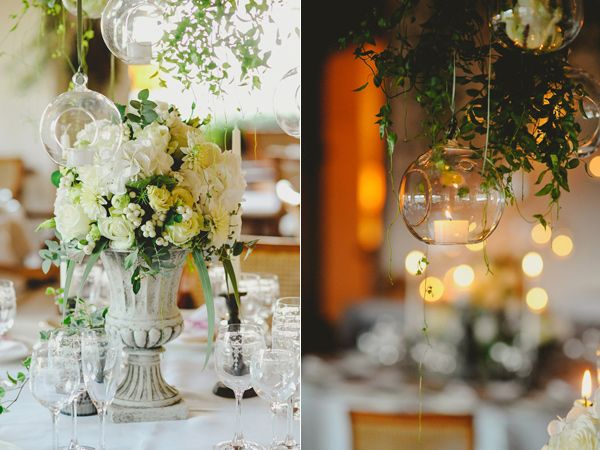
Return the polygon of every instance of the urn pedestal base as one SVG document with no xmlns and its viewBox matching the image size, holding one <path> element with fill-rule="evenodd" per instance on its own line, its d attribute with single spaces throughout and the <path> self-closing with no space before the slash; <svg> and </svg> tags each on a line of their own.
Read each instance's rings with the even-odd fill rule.
<svg viewBox="0 0 600 450">
<path fill-rule="evenodd" d="M 108 410 L 108 414 L 111 420 L 116 423 L 144 422 L 170 420 L 184 420 L 188 418 L 189 410 L 185 402 L 181 400 L 174 405 L 155 408 L 145 408 L 125 407 L 112 404 Z"/>
</svg>

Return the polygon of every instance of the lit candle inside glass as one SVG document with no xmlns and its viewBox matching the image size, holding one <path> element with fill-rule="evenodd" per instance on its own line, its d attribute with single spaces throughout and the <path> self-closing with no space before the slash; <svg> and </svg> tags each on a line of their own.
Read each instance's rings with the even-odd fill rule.
<svg viewBox="0 0 600 450">
<path fill-rule="evenodd" d="M 586 407 L 593 406 L 590 400 L 592 393 L 592 381 L 591 374 L 590 370 L 585 370 L 582 381 L 581 394 L 582 398 L 580 401 L 581 404 Z"/>
<path fill-rule="evenodd" d="M 241 155 L 241 133 L 238 127 L 237 126 L 233 129 L 232 136 L 232 150 L 234 154 L 242 156 Z"/>
<path fill-rule="evenodd" d="M 453 220 L 450 212 L 446 209 L 445 214 L 447 220 L 434 220 L 434 239 L 436 243 L 447 244 L 463 244 L 468 242 L 469 224 L 469 220 Z"/>
</svg>

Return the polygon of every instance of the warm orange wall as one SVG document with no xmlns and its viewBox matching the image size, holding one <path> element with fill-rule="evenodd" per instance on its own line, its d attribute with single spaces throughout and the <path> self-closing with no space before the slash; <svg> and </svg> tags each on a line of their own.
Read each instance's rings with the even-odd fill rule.
<svg viewBox="0 0 600 450">
<path fill-rule="evenodd" d="M 370 86 L 359 93 L 352 90 L 364 84 L 369 78 L 370 70 L 354 57 L 350 51 L 332 55 L 326 67 L 323 102 L 324 156 L 321 208 L 322 228 L 322 266 L 321 281 L 324 315 L 334 321 L 353 301 L 373 294 L 376 277 L 377 263 L 373 250 L 377 248 L 383 232 L 382 211 L 385 197 L 384 146 L 379 137 L 375 116 L 383 100 L 382 92 Z"/>
</svg>

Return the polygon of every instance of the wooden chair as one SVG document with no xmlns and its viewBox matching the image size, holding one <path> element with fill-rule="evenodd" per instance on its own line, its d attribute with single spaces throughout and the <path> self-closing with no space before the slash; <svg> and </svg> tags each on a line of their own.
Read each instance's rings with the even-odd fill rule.
<svg viewBox="0 0 600 450">
<path fill-rule="evenodd" d="M 260 273 L 271 273 L 278 276 L 280 284 L 280 297 L 296 296 L 300 296 L 300 245 L 298 239 L 277 237 L 262 237 L 244 236 L 244 241 L 249 241 L 253 239 L 259 239 L 258 243 L 248 258 L 244 260 L 244 254 L 241 258 L 241 268 L 243 272 Z"/>
<path fill-rule="evenodd" d="M 22 159 L 18 158 L 0 158 L 0 188 L 7 188 L 11 190 L 14 198 L 19 198 L 21 193 L 25 177 L 25 167 Z"/>
<path fill-rule="evenodd" d="M 350 414 L 352 426 L 353 444 L 353 450 L 473 450 L 473 417 L 468 415 L 457 415 L 423 414 L 421 418 L 421 439 L 419 443 L 419 414 L 388 414 L 352 411 Z"/>
</svg>

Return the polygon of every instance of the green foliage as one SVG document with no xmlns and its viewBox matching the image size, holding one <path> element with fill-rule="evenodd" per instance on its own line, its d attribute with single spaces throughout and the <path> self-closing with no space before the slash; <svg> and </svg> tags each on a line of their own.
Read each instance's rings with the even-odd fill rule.
<svg viewBox="0 0 600 450">
<path fill-rule="evenodd" d="M 174 28 L 163 37 L 162 46 L 157 58 L 161 71 L 170 74 L 188 88 L 194 83 L 205 84 L 213 94 L 218 95 L 224 92 L 226 85 L 236 82 L 241 86 L 247 85 L 254 89 L 261 87 L 260 75 L 268 66 L 271 51 L 263 51 L 261 44 L 264 34 L 262 23 L 270 19 L 269 12 L 273 4 L 282 2 L 282 0 L 249 0 L 243 10 L 239 3 L 228 0 L 192 0 L 185 5 L 178 0 L 166 0 L 167 16 L 172 17 L 185 10 L 181 20 Z M 243 17 L 244 27 L 237 26 L 233 21 L 235 16 Z M 233 62 L 239 66 L 240 80 L 233 80 L 236 72 L 232 66 Z M 228 52 L 232 57 L 231 61 L 224 61 L 221 56 L 223 51 Z"/>
<path fill-rule="evenodd" d="M 426 3 L 415 0 L 398 0 L 391 12 L 376 9 L 339 42 L 342 47 L 353 45 L 355 57 L 365 63 L 372 71 L 371 83 L 385 94 L 386 99 L 376 116 L 381 136 L 386 142 L 389 154 L 393 153 L 397 138 L 392 119 L 392 101 L 410 91 L 425 112 L 420 134 L 428 139 L 434 150 L 434 158 L 441 158 L 440 148 L 450 138 L 456 138 L 473 148 L 481 158 L 486 157 L 484 167 L 485 185 L 501 185 L 508 199 L 515 201 L 511 183 L 513 174 L 518 171 L 532 172 L 535 162 L 545 166 L 537 181 L 537 196 L 549 197 L 550 209 L 557 207 L 561 192 L 569 190 L 568 171 L 578 166 L 577 154 L 579 126 L 575 121 L 576 96 L 583 93 L 582 86 L 574 84 L 567 75 L 567 51 L 562 51 L 538 56 L 504 48 L 494 43 L 493 33 L 489 26 L 489 5 L 482 0 L 432 0 Z M 455 72 L 457 88 L 463 93 L 467 103 L 453 109 L 452 79 Z M 375 47 L 377 37 L 388 37 L 383 50 Z M 491 95 L 488 100 L 488 63 L 491 67 Z M 417 24 L 417 6 L 425 15 L 425 19 Z M 479 143 L 485 135 L 490 144 L 487 148 Z M 546 214 L 538 214 L 534 217 L 541 222 Z M 489 99 L 489 118 L 487 109 Z"/>
<path fill-rule="evenodd" d="M 126 113 L 125 117 L 128 121 L 139 124 L 143 128 L 158 120 L 158 115 L 155 110 L 157 104 L 149 99 L 149 89 L 143 89 L 138 94 L 138 100 L 131 100 L 130 105 L 136 113 Z M 122 116 L 123 117 L 124 110 L 123 108 Z"/>
</svg>

